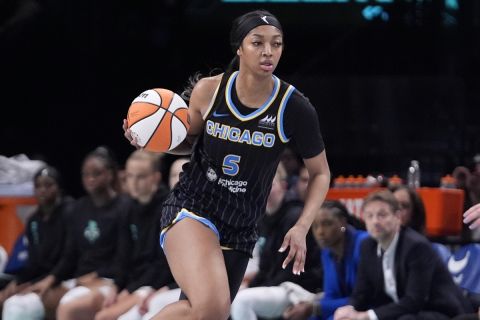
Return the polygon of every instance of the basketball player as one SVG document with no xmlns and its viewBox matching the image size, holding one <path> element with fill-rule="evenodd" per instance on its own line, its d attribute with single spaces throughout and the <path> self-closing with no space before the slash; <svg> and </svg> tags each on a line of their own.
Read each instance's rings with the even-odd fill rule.
<svg viewBox="0 0 480 320">
<path fill-rule="evenodd" d="M 273 75 L 283 51 L 283 30 L 277 18 L 267 11 L 257 10 L 245 14 L 234 20 L 230 38 L 235 57 L 225 73 L 191 82 L 193 90 L 188 90 L 184 96 L 189 98 L 189 113 L 190 127 L 187 139 L 173 151 L 177 154 L 192 153 L 190 161 L 184 168 L 184 173 L 164 204 L 162 218 L 162 230 L 160 240 L 172 272 L 182 291 L 181 299 L 161 310 L 154 319 L 227 319 L 231 303 L 242 281 L 243 275 L 257 238 L 256 227 L 257 220 L 265 211 L 266 202 L 281 155 L 288 142 L 293 143 L 303 159 L 310 176 L 307 196 L 303 210 L 297 222 L 286 234 L 279 254 L 284 254 L 283 268 L 293 261 L 292 272 L 298 275 L 303 271 L 306 252 L 306 235 L 328 189 L 330 174 L 316 112 L 310 101 L 292 86 Z M 124 120 L 125 135 L 134 146 L 138 146 L 127 128 Z"/>
</svg>

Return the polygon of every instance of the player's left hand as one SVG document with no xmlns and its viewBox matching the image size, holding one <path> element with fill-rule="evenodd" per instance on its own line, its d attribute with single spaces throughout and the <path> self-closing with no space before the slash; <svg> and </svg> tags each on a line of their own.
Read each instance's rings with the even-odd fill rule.
<svg viewBox="0 0 480 320">
<path fill-rule="evenodd" d="M 295 224 L 287 233 L 284 238 L 282 245 L 279 250 L 279 252 L 283 252 L 289 247 L 289 252 L 281 267 L 285 269 L 288 264 L 294 259 L 294 262 L 292 270 L 293 274 L 300 275 L 301 272 L 304 272 L 305 259 L 306 255 L 306 235 L 308 231 L 304 228 Z"/>
</svg>

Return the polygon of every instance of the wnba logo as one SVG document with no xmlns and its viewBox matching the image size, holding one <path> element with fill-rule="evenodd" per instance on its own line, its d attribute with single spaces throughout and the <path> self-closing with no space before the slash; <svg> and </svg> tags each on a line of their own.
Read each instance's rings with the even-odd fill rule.
<svg viewBox="0 0 480 320">
<path fill-rule="evenodd" d="M 216 172 L 210 167 L 209 167 L 206 173 L 206 176 L 208 180 L 212 182 L 216 181 L 218 177 L 217 176 Z"/>
<path fill-rule="evenodd" d="M 268 116 L 266 116 L 260 120 L 259 121 L 258 126 L 262 128 L 271 129 L 275 128 L 276 116 L 266 115 Z"/>
</svg>

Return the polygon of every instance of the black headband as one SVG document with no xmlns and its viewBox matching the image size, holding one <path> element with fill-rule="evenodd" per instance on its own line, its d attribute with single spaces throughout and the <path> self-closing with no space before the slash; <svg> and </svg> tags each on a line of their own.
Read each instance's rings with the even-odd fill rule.
<svg viewBox="0 0 480 320">
<path fill-rule="evenodd" d="M 240 46 L 243 40 L 250 31 L 255 28 L 262 25 L 269 25 L 273 26 L 282 31 L 282 28 L 280 23 L 274 16 L 270 15 L 257 15 L 251 16 L 246 18 L 238 24 L 236 28 L 231 31 L 231 44 L 234 54 Z"/>
</svg>

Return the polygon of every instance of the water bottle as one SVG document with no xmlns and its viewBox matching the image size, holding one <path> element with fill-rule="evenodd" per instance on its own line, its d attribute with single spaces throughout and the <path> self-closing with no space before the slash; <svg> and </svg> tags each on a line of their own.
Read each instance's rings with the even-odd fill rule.
<svg viewBox="0 0 480 320">
<path fill-rule="evenodd" d="M 441 181 L 440 188 L 447 189 L 456 189 L 455 178 L 448 174 L 441 178 Z"/>
<path fill-rule="evenodd" d="M 336 188 L 344 188 L 345 186 L 345 179 L 343 175 L 339 175 L 338 177 L 334 179 L 334 183 L 333 187 Z"/>
<path fill-rule="evenodd" d="M 408 187 L 413 188 L 415 189 L 420 187 L 420 169 L 419 162 L 416 160 L 412 160 L 409 169 L 408 167 L 407 177 L 407 181 Z"/>
</svg>

